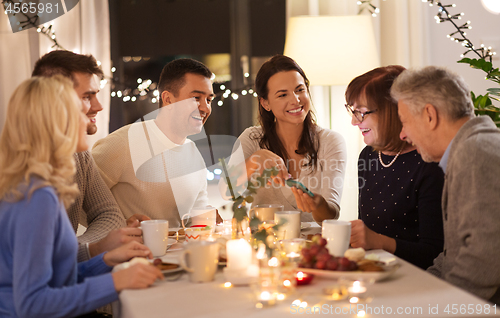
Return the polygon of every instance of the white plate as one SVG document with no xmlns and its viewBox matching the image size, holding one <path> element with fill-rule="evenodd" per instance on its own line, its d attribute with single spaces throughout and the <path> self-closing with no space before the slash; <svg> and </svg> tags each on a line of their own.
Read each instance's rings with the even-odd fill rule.
<svg viewBox="0 0 500 318">
<path fill-rule="evenodd" d="M 311 227 L 311 224 L 306 222 L 302 222 L 301 225 L 301 230 L 306 229 Z"/>
<path fill-rule="evenodd" d="M 382 272 L 373 272 L 351 271 L 333 271 L 316 269 L 304 268 L 298 268 L 298 270 L 304 272 L 313 274 L 322 277 L 332 279 L 337 279 L 341 278 L 352 279 L 356 280 L 357 279 L 379 281 L 383 280 L 394 274 L 394 273 L 400 266 L 400 264 L 396 262 L 391 262 L 393 263 L 387 265 L 383 265 L 384 271 Z"/>
<path fill-rule="evenodd" d="M 171 246 L 177 242 L 177 240 L 172 238 L 168 238 L 168 244 L 167 248 L 171 247 Z"/>
<path fill-rule="evenodd" d="M 164 274 L 169 274 L 178 272 L 183 271 L 183 268 L 181 266 L 177 266 L 179 267 L 173 269 L 167 270 L 162 270 L 161 272 Z"/>
</svg>

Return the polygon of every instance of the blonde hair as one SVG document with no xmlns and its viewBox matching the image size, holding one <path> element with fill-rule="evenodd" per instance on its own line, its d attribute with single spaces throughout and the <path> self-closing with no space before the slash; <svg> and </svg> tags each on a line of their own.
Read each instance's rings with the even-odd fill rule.
<svg viewBox="0 0 500 318">
<path fill-rule="evenodd" d="M 30 179 L 35 176 L 44 181 L 29 189 L 28 199 L 35 190 L 44 186 L 52 186 L 56 191 L 61 202 L 67 207 L 72 203 L 79 192 L 77 186 L 74 182 L 75 166 L 73 156 L 78 142 L 79 118 L 81 110 L 81 104 L 73 88 L 73 82 L 59 75 L 49 78 L 34 77 L 21 83 L 11 96 L 8 106 L 5 124 L 0 137 L 0 199 L 15 202 L 24 198 L 21 190 L 27 188 L 30 184 Z"/>
</svg>

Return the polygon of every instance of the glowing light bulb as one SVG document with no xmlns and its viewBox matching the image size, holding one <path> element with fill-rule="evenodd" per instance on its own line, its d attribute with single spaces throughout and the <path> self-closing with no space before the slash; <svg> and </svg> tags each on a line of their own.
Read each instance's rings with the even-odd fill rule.
<svg viewBox="0 0 500 318">
<path fill-rule="evenodd" d="M 207 180 L 211 181 L 214 180 L 215 176 L 214 173 L 213 173 L 209 171 L 207 171 Z"/>
</svg>

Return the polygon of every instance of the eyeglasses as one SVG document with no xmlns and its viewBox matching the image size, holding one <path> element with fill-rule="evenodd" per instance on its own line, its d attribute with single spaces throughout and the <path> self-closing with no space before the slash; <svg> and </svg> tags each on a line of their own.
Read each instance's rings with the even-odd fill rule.
<svg viewBox="0 0 500 318">
<path fill-rule="evenodd" d="M 355 117 L 360 123 L 362 123 L 366 115 L 371 114 L 376 112 L 377 110 L 368 111 L 364 112 L 360 112 L 360 111 L 354 109 L 352 105 L 345 104 L 345 106 L 347 110 L 350 115 Z"/>
</svg>

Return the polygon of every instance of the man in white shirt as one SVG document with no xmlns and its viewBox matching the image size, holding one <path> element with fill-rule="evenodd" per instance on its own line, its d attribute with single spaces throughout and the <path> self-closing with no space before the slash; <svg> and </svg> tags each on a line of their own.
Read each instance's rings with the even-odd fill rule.
<svg viewBox="0 0 500 318">
<path fill-rule="evenodd" d="M 194 143 L 186 137 L 202 132 L 204 124 L 211 113 L 211 103 L 214 97 L 211 79 L 212 72 L 202 63 L 192 59 L 178 59 L 167 64 L 161 73 L 158 87 L 160 95 L 160 109 L 152 114 L 155 119 L 137 122 L 121 128 L 95 144 L 92 151 L 93 156 L 104 180 L 116 199 L 126 218 L 136 213 L 142 213 L 154 219 L 169 219 L 169 227 L 180 227 L 181 217 L 195 207 L 204 207 L 208 206 L 206 171 L 205 163 Z"/>
</svg>

